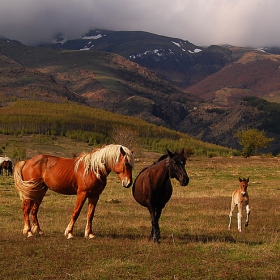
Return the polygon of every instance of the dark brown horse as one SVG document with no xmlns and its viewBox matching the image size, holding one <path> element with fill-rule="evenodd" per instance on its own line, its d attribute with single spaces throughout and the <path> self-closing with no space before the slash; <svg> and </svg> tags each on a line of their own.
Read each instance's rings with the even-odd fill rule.
<svg viewBox="0 0 280 280">
<path fill-rule="evenodd" d="M 11 160 L 5 160 L 1 163 L 0 167 L 0 171 L 1 175 L 5 175 L 4 174 L 8 176 L 13 174 L 13 165 Z"/>
<path fill-rule="evenodd" d="M 175 152 L 174 154 L 167 149 L 167 154 L 160 157 L 157 163 L 143 169 L 136 178 L 134 182 L 132 192 L 135 199 L 139 204 L 147 208 L 148 208 L 151 218 L 152 228 L 150 236 L 150 241 L 152 238 L 155 242 L 159 242 L 160 236 L 159 219 L 163 209 L 170 198 L 172 194 L 172 186 L 170 178 L 176 178 L 182 186 L 186 186 L 190 181 L 185 168 L 186 160 L 183 149 L 179 152 Z"/>
<path fill-rule="evenodd" d="M 122 186 L 128 188 L 132 183 L 132 178 L 133 158 L 132 151 L 120 145 L 109 145 L 99 149 L 94 150 L 90 153 L 85 153 L 76 158 L 63 158 L 47 155 L 38 155 L 26 161 L 21 161 L 17 163 L 14 169 L 14 173 L 15 185 L 23 201 L 22 207 L 24 218 L 24 224 L 23 233 L 29 237 L 36 233 L 42 234 L 37 217 L 37 213 L 48 188 L 58 193 L 66 195 L 77 195 L 74 209 L 70 222 L 65 231 L 65 235 L 68 239 L 73 237 L 73 231 L 74 225 L 87 198 L 88 200 L 88 205 L 87 222 L 85 230 L 85 238 L 91 238 L 95 237 L 92 231 L 92 222 L 96 206 L 100 196 L 106 185 L 106 178 L 112 170 L 116 173 L 122 184 Z M 31 229 L 29 217 L 30 212 L 33 224 L 33 228 Z"/>
</svg>

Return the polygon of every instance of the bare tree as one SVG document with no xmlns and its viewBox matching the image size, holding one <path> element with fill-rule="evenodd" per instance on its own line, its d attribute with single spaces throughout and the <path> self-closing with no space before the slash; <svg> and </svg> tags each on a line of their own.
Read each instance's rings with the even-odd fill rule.
<svg viewBox="0 0 280 280">
<path fill-rule="evenodd" d="M 121 126 L 119 127 L 114 127 L 111 132 L 110 135 L 110 136 L 115 144 L 119 144 L 131 149 L 139 150 L 139 136 L 138 131 L 135 130 L 129 127 Z"/>
</svg>

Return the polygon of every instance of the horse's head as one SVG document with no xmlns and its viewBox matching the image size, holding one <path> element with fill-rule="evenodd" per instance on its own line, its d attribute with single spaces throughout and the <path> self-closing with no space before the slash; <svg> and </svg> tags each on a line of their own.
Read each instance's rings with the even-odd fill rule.
<svg viewBox="0 0 280 280">
<path fill-rule="evenodd" d="M 121 146 L 120 149 L 120 154 L 118 162 L 115 163 L 113 167 L 113 171 L 115 172 L 122 183 L 122 186 L 126 188 L 128 188 L 131 186 L 132 182 L 132 178 L 133 160 L 133 151 L 134 150 L 130 151 L 126 148 L 126 152 L 124 148 L 124 147 Z"/>
<path fill-rule="evenodd" d="M 171 153 L 167 148 L 167 151 L 169 159 L 169 170 L 170 176 L 171 178 L 175 178 L 180 182 L 181 186 L 185 186 L 188 185 L 189 181 L 189 178 L 186 172 L 185 166 L 186 164 L 186 159 L 184 155 L 184 149 L 181 149 L 180 152 Z"/>
<path fill-rule="evenodd" d="M 249 180 L 249 178 L 245 179 L 242 179 L 239 177 L 240 186 L 241 190 L 241 195 L 244 197 L 247 191 L 248 184 Z"/>
</svg>

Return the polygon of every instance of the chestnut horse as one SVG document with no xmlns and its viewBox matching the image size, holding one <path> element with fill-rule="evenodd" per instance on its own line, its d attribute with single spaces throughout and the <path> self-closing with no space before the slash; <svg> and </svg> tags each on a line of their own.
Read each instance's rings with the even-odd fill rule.
<svg viewBox="0 0 280 280">
<path fill-rule="evenodd" d="M 172 193 L 172 186 L 170 178 L 176 178 L 182 186 L 186 186 L 190 181 L 185 169 L 186 159 L 184 155 L 184 148 L 179 152 L 175 152 L 174 154 L 167 149 L 167 154 L 160 157 L 158 161 L 152 165 L 143 169 L 138 175 L 134 181 L 132 190 L 133 196 L 138 203 L 148 209 L 151 217 L 152 228 L 149 240 L 159 243 L 160 236 L 159 219 L 163 209 L 171 197 Z"/>
<path fill-rule="evenodd" d="M 249 223 L 250 208 L 249 205 L 249 196 L 247 190 L 249 179 L 250 178 L 244 179 L 239 178 L 240 185 L 240 189 L 236 189 L 233 193 L 232 196 L 231 209 L 229 215 L 229 219 L 230 219 L 229 223 L 228 228 L 231 229 L 231 223 L 233 212 L 236 206 L 238 207 L 237 220 L 238 218 L 238 229 L 241 233 L 242 229 L 241 224 L 242 216 L 242 212 L 243 208 L 246 208 L 246 212 L 247 214 L 246 218 L 245 227 L 247 227 Z"/>
<path fill-rule="evenodd" d="M 42 234 L 39 224 L 37 216 L 40 204 L 48 189 L 61 194 L 68 195 L 77 195 L 73 213 L 70 222 L 65 231 L 65 235 L 68 239 L 73 237 L 73 231 L 74 225 L 87 198 L 88 201 L 87 223 L 85 229 L 85 238 L 91 238 L 95 237 L 92 231 L 92 222 L 96 206 L 100 196 L 106 185 L 107 177 L 112 170 L 116 173 L 123 187 L 128 188 L 132 183 L 132 170 L 134 162 L 132 151 L 125 147 L 120 145 L 108 145 L 100 149 L 96 149 L 89 153 L 84 153 L 76 158 L 62 158 L 43 154 L 37 155 L 26 161 L 21 161 L 17 163 L 14 169 L 14 173 L 15 185 L 23 202 L 22 207 L 24 222 L 23 234 L 25 234 L 29 237 L 36 233 Z M 29 216 L 30 212 L 33 225 L 32 231 L 30 225 Z"/>
</svg>

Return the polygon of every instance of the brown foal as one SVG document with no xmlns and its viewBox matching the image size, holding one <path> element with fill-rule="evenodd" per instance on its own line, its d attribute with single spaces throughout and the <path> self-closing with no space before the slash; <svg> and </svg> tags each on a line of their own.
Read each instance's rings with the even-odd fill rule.
<svg viewBox="0 0 280 280">
<path fill-rule="evenodd" d="M 233 212 L 237 204 L 238 210 L 237 216 L 238 222 L 238 229 L 240 233 L 242 230 L 241 224 L 242 216 L 242 212 L 243 208 L 246 208 L 246 212 L 247 214 L 246 218 L 245 227 L 247 227 L 249 223 L 250 208 L 249 205 L 249 196 L 247 190 L 249 179 L 250 178 L 244 179 L 239 178 L 240 185 L 240 189 L 236 189 L 233 193 L 232 196 L 231 209 L 229 215 L 229 219 L 230 219 L 228 227 L 231 229 L 231 223 Z"/>
</svg>

